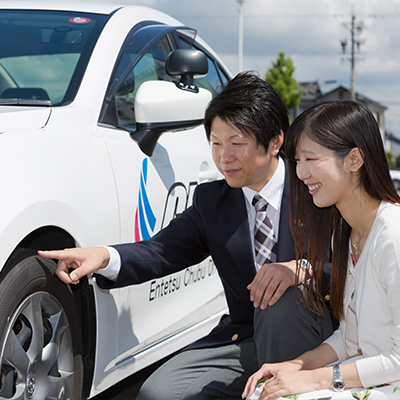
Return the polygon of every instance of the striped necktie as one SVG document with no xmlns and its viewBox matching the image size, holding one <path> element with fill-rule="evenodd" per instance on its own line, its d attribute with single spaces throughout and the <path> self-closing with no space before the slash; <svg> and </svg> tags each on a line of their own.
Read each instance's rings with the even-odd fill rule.
<svg viewBox="0 0 400 400">
<path fill-rule="evenodd" d="M 259 269 L 266 263 L 276 262 L 276 254 L 274 250 L 275 243 L 273 230 L 271 222 L 268 217 L 266 211 L 268 203 L 258 194 L 254 196 L 252 203 L 255 208 L 256 212 L 254 236 L 254 240 L 256 260 L 257 265 Z"/>
</svg>

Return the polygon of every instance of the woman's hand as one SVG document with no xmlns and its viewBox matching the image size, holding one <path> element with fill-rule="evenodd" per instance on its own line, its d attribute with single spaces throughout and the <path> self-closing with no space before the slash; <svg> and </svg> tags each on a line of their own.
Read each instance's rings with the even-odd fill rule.
<svg viewBox="0 0 400 400">
<path fill-rule="evenodd" d="M 316 390 L 330 388 L 333 380 L 333 367 L 323 368 L 324 365 L 330 364 L 338 360 L 335 350 L 328 343 L 322 343 L 320 346 L 303 354 L 294 360 L 271 364 L 265 364 L 254 374 L 249 378 L 242 394 L 242 399 L 254 393 L 257 382 L 264 378 L 269 378 L 267 382 L 263 384 L 263 390 L 259 399 L 273 399 L 291 394 L 298 394 Z M 353 385 L 348 387 L 360 387 L 361 384 L 359 380 L 356 368 L 355 363 L 341 366 L 342 375 L 346 380 L 346 386 Z"/>
<path fill-rule="evenodd" d="M 271 378 L 275 376 L 281 372 L 293 372 L 300 371 L 302 367 L 302 361 L 296 360 L 289 361 L 280 363 L 268 364 L 263 364 L 261 368 L 249 378 L 242 394 L 242 398 L 245 398 L 250 395 L 254 393 L 257 383 L 261 380 L 265 378 Z"/>
<path fill-rule="evenodd" d="M 332 380 L 332 368 L 321 368 L 323 369 L 300 371 L 278 371 L 264 384 L 262 392 L 259 398 L 261 400 L 269 399 L 267 400 L 275 399 L 282 396 L 305 393 L 323 389 L 329 387 Z"/>
</svg>

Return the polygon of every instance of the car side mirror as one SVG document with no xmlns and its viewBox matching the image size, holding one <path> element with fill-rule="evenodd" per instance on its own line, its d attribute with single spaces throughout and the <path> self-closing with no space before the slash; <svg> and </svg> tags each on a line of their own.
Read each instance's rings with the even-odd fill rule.
<svg viewBox="0 0 400 400">
<path fill-rule="evenodd" d="M 170 53 L 166 60 L 166 71 L 168 75 L 179 78 L 179 81 L 172 82 L 162 81 L 147 81 L 140 86 L 136 94 L 134 107 L 136 123 L 136 131 L 130 134 L 145 154 L 151 156 L 161 134 L 167 131 L 182 130 L 192 128 L 203 123 L 205 109 L 212 97 L 210 92 L 195 85 L 194 76 L 202 76 L 208 74 L 208 61 L 206 55 L 198 50 L 188 49 L 179 49 Z"/>
<path fill-rule="evenodd" d="M 175 77 L 180 77 L 180 80 L 176 83 L 178 87 L 184 90 L 197 90 L 197 88 L 194 84 L 194 76 L 205 76 L 208 72 L 208 60 L 206 55 L 199 50 L 189 49 L 177 49 L 169 54 L 166 60 L 166 71 L 168 75 Z"/>
<path fill-rule="evenodd" d="M 151 156 L 159 138 L 165 131 L 173 131 L 189 129 L 203 124 L 205 110 L 212 97 L 211 92 L 199 87 L 196 91 L 179 89 L 174 82 L 160 81 L 147 81 L 140 86 L 135 97 L 135 105 L 136 131 L 130 134 L 132 138 L 136 141 L 143 152 L 149 156 Z"/>
</svg>

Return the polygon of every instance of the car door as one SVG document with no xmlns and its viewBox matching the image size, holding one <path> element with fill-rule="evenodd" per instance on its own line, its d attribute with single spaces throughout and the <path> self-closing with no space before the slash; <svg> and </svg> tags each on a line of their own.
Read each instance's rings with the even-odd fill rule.
<svg viewBox="0 0 400 400">
<path fill-rule="evenodd" d="M 114 172 L 120 210 L 121 242 L 131 242 L 148 239 L 191 205 L 194 188 L 200 183 L 217 177 L 217 172 L 213 163 L 203 127 L 175 132 L 166 132 L 160 138 L 151 157 L 144 154 L 126 130 L 133 130 L 135 126 L 134 101 L 138 89 L 143 82 L 151 80 L 173 80 L 165 72 L 165 58 L 179 44 L 179 37 L 193 43 L 193 30 L 155 25 L 134 30 L 128 38 L 117 61 L 102 114 L 99 129 L 107 144 Z M 113 296 L 117 308 L 116 337 L 112 344 L 116 346 L 116 359 L 105 357 L 103 361 L 97 358 L 98 381 L 94 380 L 94 386 L 109 385 L 109 380 L 99 378 L 115 371 L 141 369 L 149 360 L 143 355 L 151 353 L 153 362 L 207 333 L 210 328 L 210 321 L 215 324 L 226 307 L 222 286 L 212 260 L 208 259 L 202 263 L 167 277 L 152 280 L 143 284 L 104 292 L 96 286 L 99 308 L 103 304 L 107 310 L 107 296 Z M 208 55 L 210 68 L 209 76 L 198 79 L 198 85 L 216 92 L 223 82 L 213 60 Z M 99 334 L 107 329 L 107 317 L 98 311 Z M 172 348 L 164 344 L 173 341 Z M 156 346 L 163 341 L 164 346 Z"/>
</svg>

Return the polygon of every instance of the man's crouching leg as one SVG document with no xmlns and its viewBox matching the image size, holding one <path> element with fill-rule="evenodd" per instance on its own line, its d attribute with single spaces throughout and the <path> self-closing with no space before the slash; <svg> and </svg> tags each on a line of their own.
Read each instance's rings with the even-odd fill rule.
<svg viewBox="0 0 400 400">
<path fill-rule="evenodd" d="M 296 302 L 296 295 L 294 286 L 288 289 L 275 305 L 269 306 L 263 311 L 259 308 L 255 309 L 254 318 L 254 339 L 256 347 L 257 357 L 259 368 L 264 363 L 268 363 L 279 362 L 294 359 L 305 352 L 317 347 L 327 338 L 333 333 L 333 326 L 330 313 L 327 311 L 322 315 L 313 315 L 304 305 L 300 300 L 302 299 L 302 288 L 300 285 L 297 289 L 298 300 Z"/>
<path fill-rule="evenodd" d="M 257 370 L 255 347 L 253 340 L 249 339 L 239 343 L 224 346 L 183 351 L 169 360 L 159 368 L 146 380 L 141 389 L 137 400 L 153 400 L 157 399 L 180 400 L 199 400 L 240 398 L 248 377 Z"/>
</svg>

